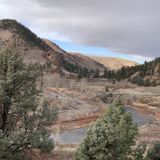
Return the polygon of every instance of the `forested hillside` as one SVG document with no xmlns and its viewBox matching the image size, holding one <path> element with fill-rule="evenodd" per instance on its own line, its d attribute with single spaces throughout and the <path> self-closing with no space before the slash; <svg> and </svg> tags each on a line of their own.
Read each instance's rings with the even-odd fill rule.
<svg viewBox="0 0 160 160">
<path fill-rule="evenodd" d="M 111 80 L 115 80 L 119 81 L 122 80 L 127 79 L 131 82 L 138 85 L 143 86 L 153 86 L 160 85 L 160 58 L 156 58 L 156 59 L 150 62 L 146 62 L 143 64 L 138 65 L 130 67 L 123 67 L 119 70 L 115 72 L 113 71 L 108 71 L 106 70 L 104 74 L 104 77 L 109 79 Z"/>
</svg>

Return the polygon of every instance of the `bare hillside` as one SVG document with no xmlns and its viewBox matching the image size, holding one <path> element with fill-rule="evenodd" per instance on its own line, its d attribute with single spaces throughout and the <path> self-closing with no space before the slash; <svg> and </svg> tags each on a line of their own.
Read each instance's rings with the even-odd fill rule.
<svg viewBox="0 0 160 160">
<path fill-rule="evenodd" d="M 66 54 L 68 52 L 65 51 L 56 44 L 50 41 L 51 40 L 43 39 L 44 42 L 48 45 L 54 50 L 60 53 Z"/>
<path fill-rule="evenodd" d="M 9 46 L 14 43 L 16 46 L 16 48 L 23 58 L 26 63 L 37 63 L 42 65 L 46 65 L 47 61 L 50 61 L 53 66 L 59 66 L 61 65 L 62 57 L 56 50 L 54 50 L 41 39 L 38 37 L 31 31 L 27 28 L 21 24 L 14 20 L 10 20 L 6 19 L 4 20 L 0 20 L 0 44 L 2 48 Z"/>
<path fill-rule="evenodd" d="M 79 53 L 77 53 L 67 52 L 60 48 L 59 46 L 52 42 L 48 40 L 44 40 L 50 47 L 58 52 L 63 54 L 64 58 L 64 60 L 65 60 L 70 63 L 73 64 L 77 65 L 83 68 L 86 68 L 90 70 L 94 70 L 94 71 L 98 69 L 101 71 L 104 71 L 105 67 L 104 65 L 94 60 L 89 57 L 86 56 Z"/>
<path fill-rule="evenodd" d="M 92 59 L 91 58 L 81 54 L 73 53 L 70 52 L 65 58 L 72 63 L 77 64 L 83 67 L 87 68 L 91 70 L 95 70 L 99 69 L 100 71 L 104 71 L 105 67 L 104 65 Z"/>
<path fill-rule="evenodd" d="M 136 62 L 123 59 L 111 57 L 89 57 L 96 61 L 102 64 L 106 67 L 112 70 L 117 70 L 124 66 L 132 66 L 136 65 Z"/>
</svg>

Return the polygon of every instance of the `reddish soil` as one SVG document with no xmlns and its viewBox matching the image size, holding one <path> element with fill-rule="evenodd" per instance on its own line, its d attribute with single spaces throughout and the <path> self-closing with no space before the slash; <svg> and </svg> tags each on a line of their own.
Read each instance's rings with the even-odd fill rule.
<svg viewBox="0 0 160 160">
<path fill-rule="evenodd" d="M 103 113 L 101 112 L 102 113 L 97 113 L 87 116 L 80 118 L 79 118 L 72 120 L 66 121 L 62 121 L 58 123 L 57 123 L 52 127 L 57 127 L 58 125 L 60 126 L 60 130 L 70 129 L 81 128 L 87 126 L 92 122 L 95 122 L 99 116 Z"/>
</svg>

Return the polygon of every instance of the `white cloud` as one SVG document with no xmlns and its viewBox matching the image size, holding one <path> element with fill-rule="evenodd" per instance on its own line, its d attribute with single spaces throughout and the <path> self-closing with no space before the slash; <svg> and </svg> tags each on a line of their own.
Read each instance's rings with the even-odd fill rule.
<svg viewBox="0 0 160 160">
<path fill-rule="evenodd" d="M 69 0 L 65 1 L 63 0 L 0 0 L 0 18 L 13 18 L 19 21 L 27 23 L 30 28 L 32 27 L 37 28 L 37 32 L 40 36 L 44 36 L 45 38 L 56 39 L 66 41 L 73 41 L 77 43 L 99 47 L 109 48 L 118 52 L 130 54 L 139 55 L 147 57 L 155 57 L 159 56 L 160 48 L 159 41 L 160 43 L 160 23 L 159 19 L 160 11 L 160 0 L 86 0 L 80 0 L 82 1 Z"/>
<path fill-rule="evenodd" d="M 139 55 L 132 55 L 132 56 L 134 60 L 134 61 L 139 62 L 150 61 L 154 59 L 155 58 L 141 56 Z"/>
</svg>

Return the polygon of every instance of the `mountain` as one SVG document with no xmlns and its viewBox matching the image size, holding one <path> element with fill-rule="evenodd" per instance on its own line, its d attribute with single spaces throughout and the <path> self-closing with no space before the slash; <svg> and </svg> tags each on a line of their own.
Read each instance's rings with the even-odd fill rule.
<svg viewBox="0 0 160 160">
<path fill-rule="evenodd" d="M 69 74 L 74 73 L 73 75 L 77 75 L 81 77 L 88 77 L 92 76 L 99 75 L 99 73 L 105 73 L 104 79 L 105 78 L 119 80 L 127 79 L 133 83 L 140 85 L 160 85 L 160 58 L 155 59 L 154 61 L 148 62 L 144 64 L 139 65 L 134 62 L 123 60 L 118 58 L 94 57 L 88 57 L 78 53 L 69 53 L 62 49 L 57 45 L 51 41 L 42 39 L 36 36 L 33 32 L 23 25 L 17 22 L 16 20 L 5 19 L 0 21 L 0 46 L 2 49 L 8 46 L 11 46 L 11 44 L 15 44 L 17 52 L 21 54 L 23 58 L 25 63 L 35 63 L 41 65 L 47 72 L 49 71 L 50 73 L 57 72 L 64 74 Z M 112 72 L 111 69 L 117 70 Z"/>
<path fill-rule="evenodd" d="M 105 68 L 103 65 L 91 59 L 87 58 L 78 57 L 72 54 L 68 53 L 62 49 L 57 45 L 51 41 L 42 39 L 38 37 L 30 30 L 26 27 L 20 23 L 19 24 L 16 20 L 4 19 L 5 20 L 0 20 L 0 46 L 3 48 L 8 46 L 14 43 L 16 46 L 16 48 L 23 58 L 25 63 L 36 63 L 45 66 L 49 66 L 52 71 L 56 70 L 58 67 L 59 69 L 68 71 L 68 73 L 73 72 L 73 73 L 84 72 L 87 74 L 91 71 L 94 72 L 97 68 L 100 70 L 104 70 Z"/>
<path fill-rule="evenodd" d="M 24 26 L 16 21 L 17 20 L 3 19 L 5 20 L 0 20 L 0 44 L 2 48 L 9 46 L 13 44 L 17 47 L 16 48 L 23 58 L 25 63 L 37 63 L 43 65 L 44 65 L 49 61 L 51 62 L 53 66 L 60 66 L 62 63 L 63 56 L 54 50 L 48 45 L 40 38 L 35 35 L 34 33 Z"/>
<path fill-rule="evenodd" d="M 51 40 L 43 39 L 44 42 L 54 50 L 58 52 L 58 53 L 67 54 L 67 52 L 61 48 L 56 44 L 50 41 Z"/>
<path fill-rule="evenodd" d="M 107 68 L 111 70 L 117 70 L 123 67 L 124 66 L 135 66 L 137 63 L 136 62 L 123 59 L 111 57 L 95 57 L 91 56 L 93 57 L 89 57 L 96 61 L 102 64 Z"/>
<path fill-rule="evenodd" d="M 105 70 L 105 66 L 102 64 L 94 60 L 89 57 L 86 56 L 79 53 L 67 52 L 62 49 L 54 43 L 48 40 L 44 40 L 50 47 L 57 51 L 61 53 L 63 53 L 64 57 L 64 59 L 72 64 L 73 64 L 83 67 L 81 68 L 86 68 L 90 70 L 96 71 L 98 68 L 100 71 L 104 71 Z"/>
</svg>

